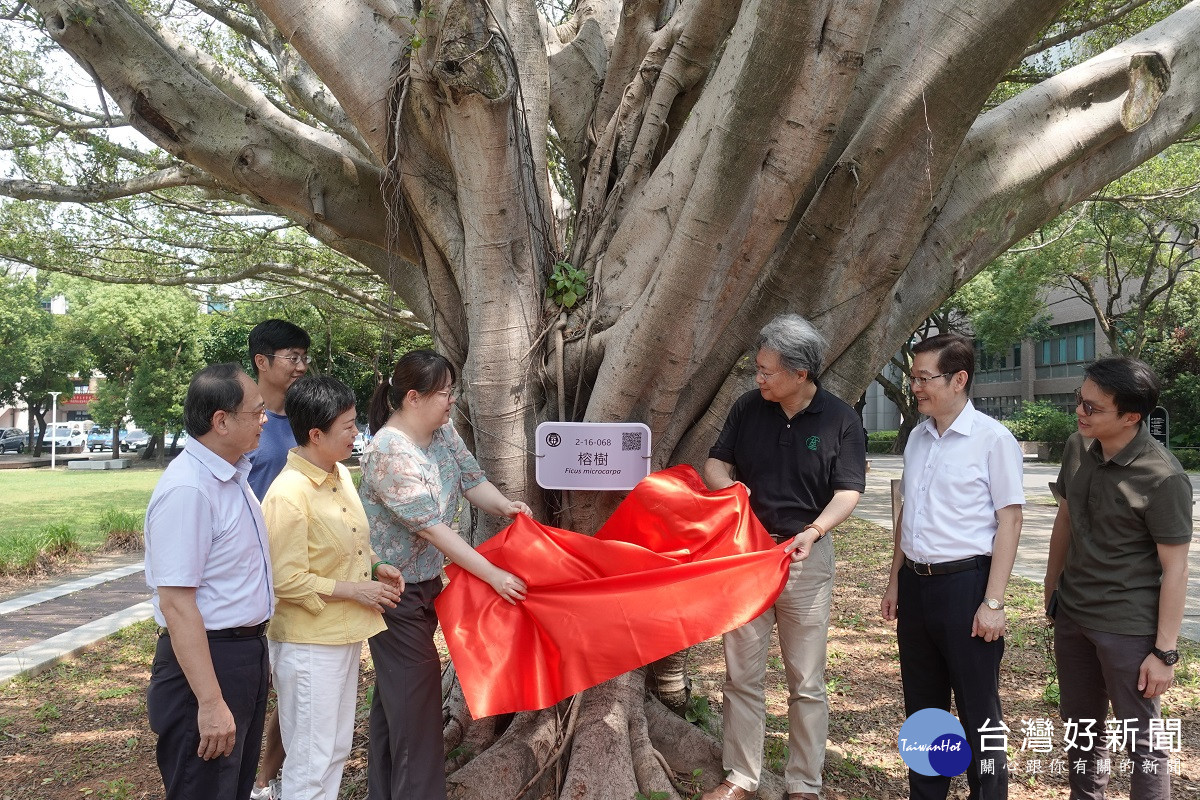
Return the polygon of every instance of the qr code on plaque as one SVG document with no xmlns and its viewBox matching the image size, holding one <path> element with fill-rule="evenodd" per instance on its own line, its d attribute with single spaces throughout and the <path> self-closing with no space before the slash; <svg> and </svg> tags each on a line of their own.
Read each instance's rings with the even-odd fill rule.
<svg viewBox="0 0 1200 800">
<path fill-rule="evenodd" d="M 643 444 L 643 431 L 635 431 L 633 432 L 622 432 L 622 451 L 641 451 Z"/>
</svg>

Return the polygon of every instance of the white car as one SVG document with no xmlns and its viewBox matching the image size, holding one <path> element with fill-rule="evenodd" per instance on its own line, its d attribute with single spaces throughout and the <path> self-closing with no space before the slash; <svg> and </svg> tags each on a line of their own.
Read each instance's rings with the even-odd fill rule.
<svg viewBox="0 0 1200 800">
<path fill-rule="evenodd" d="M 352 447 L 352 456 L 362 456 L 365 450 L 366 444 L 370 441 L 371 437 L 369 433 L 365 429 L 359 431 L 354 440 Z"/>
<path fill-rule="evenodd" d="M 53 445 L 56 450 L 65 450 L 77 447 L 82 448 L 86 442 L 86 434 L 80 429 L 67 425 L 59 425 L 47 428 L 43 436 L 43 449 L 48 449 Z"/>
</svg>

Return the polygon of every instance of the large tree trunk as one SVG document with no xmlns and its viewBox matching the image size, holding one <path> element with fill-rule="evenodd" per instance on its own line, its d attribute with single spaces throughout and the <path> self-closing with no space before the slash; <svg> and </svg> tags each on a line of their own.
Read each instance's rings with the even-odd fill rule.
<svg viewBox="0 0 1200 800">
<path fill-rule="evenodd" d="M 1064 0 L 837 2 L 802 0 L 583 0 L 565 25 L 540 20 L 533 0 L 430 0 L 413 6 L 365 0 L 261 0 L 238 24 L 279 63 L 281 91 L 297 110 L 118 0 L 32 0 L 52 37 L 95 75 L 135 127 L 171 155 L 202 170 L 206 185 L 304 224 L 313 236 L 375 269 L 463 370 L 462 429 L 493 482 L 564 526 L 592 532 L 612 509 L 613 494 L 579 492 L 551 496 L 535 487 L 530 445 L 538 422 L 558 418 L 645 422 L 653 433 L 653 467 L 701 460 L 747 376 L 736 368 L 759 327 L 776 312 L 795 309 L 813 319 L 832 342 L 824 382 L 852 402 L 915 328 L 943 299 L 1014 241 L 1192 129 L 1200 116 L 1200 3 L 1193 3 L 1129 42 L 981 114 L 986 99 Z M 644 697 L 642 677 L 634 673 L 589 691 L 567 706 L 505 720 L 466 721 L 460 699 L 448 707 L 447 737 L 479 753 L 450 777 L 454 797 L 514 797 L 527 783 L 529 797 L 611 798 L 682 790 L 671 781 L 701 765 L 708 785 L 721 774 L 712 743 Z M 568 235 L 553 214 L 546 162 L 550 123 L 577 201 Z M 546 280 L 561 258 L 590 275 L 590 293 L 577 307 L 560 310 L 546 294 Z"/>
</svg>

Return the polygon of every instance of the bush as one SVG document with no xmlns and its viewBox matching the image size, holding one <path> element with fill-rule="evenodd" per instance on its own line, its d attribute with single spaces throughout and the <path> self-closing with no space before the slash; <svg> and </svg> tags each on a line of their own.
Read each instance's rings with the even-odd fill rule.
<svg viewBox="0 0 1200 800">
<path fill-rule="evenodd" d="M 1180 463 L 1186 470 L 1195 471 L 1200 470 L 1200 448 L 1180 448 L 1171 450 L 1172 454 L 1178 459 Z"/>
<path fill-rule="evenodd" d="M 898 437 L 898 430 L 883 430 L 868 433 L 867 442 L 867 453 L 888 454 L 892 453 Z"/>
<path fill-rule="evenodd" d="M 1061 445 L 1078 429 L 1075 415 L 1064 412 L 1044 401 L 1024 402 L 1013 417 L 1003 422 L 1018 440 L 1047 442 L 1053 445 Z"/>
<path fill-rule="evenodd" d="M 100 530 L 104 535 L 104 548 L 109 550 L 132 551 L 139 550 L 143 546 L 142 527 L 142 518 L 135 514 L 118 510 L 114 508 L 108 508 L 102 513 L 100 521 Z"/>
<path fill-rule="evenodd" d="M 79 547 L 73 528 L 67 524 L 47 525 L 36 533 L 20 533 L 9 538 L 0 550 L 0 574 L 33 574 L 50 568 L 56 561 L 77 551 Z"/>
</svg>

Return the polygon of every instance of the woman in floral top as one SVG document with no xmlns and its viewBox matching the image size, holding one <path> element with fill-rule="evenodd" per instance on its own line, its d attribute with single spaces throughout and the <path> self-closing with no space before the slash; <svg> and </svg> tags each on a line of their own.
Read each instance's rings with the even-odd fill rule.
<svg viewBox="0 0 1200 800">
<path fill-rule="evenodd" d="M 374 437 L 363 455 L 360 495 L 370 524 L 372 548 L 383 562 L 399 568 L 406 585 L 398 606 L 384 612 L 387 629 L 369 640 L 377 677 L 370 717 L 368 792 L 369 800 L 442 800 L 445 790 L 439 655 L 432 641 L 437 624 L 433 601 L 442 589 L 441 570 L 446 558 L 490 584 L 502 597 L 512 603 L 525 599 L 525 582 L 485 560 L 452 527 L 463 497 L 484 513 L 510 517 L 531 511 L 524 503 L 507 499 L 485 476 L 449 420 L 455 397 L 455 369 L 445 357 L 426 349 L 408 353 L 396 365 L 390 379 L 378 387 L 371 401 L 369 424 Z"/>
</svg>

